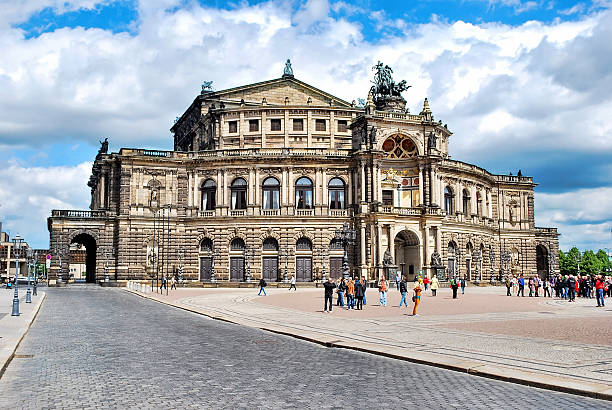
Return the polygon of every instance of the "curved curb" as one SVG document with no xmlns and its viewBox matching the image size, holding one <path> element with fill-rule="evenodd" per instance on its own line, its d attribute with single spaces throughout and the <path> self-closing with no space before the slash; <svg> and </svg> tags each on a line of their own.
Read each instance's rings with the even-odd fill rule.
<svg viewBox="0 0 612 410">
<path fill-rule="evenodd" d="M 576 380 L 563 379 L 556 376 L 552 376 L 516 369 L 510 369 L 499 366 L 490 365 L 471 360 L 450 359 L 435 361 L 422 359 L 413 355 L 406 349 L 404 355 L 383 350 L 380 346 L 369 343 L 340 340 L 336 337 L 330 340 L 324 340 L 324 337 L 315 337 L 283 330 L 282 325 L 276 327 L 251 325 L 248 320 L 240 321 L 214 313 L 198 310 L 172 302 L 158 299 L 126 288 L 121 288 L 125 291 L 147 299 L 206 317 L 238 325 L 250 327 L 277 334 L 294 338 L 332 348 L 338 348 L 362 352 L 423 365 L 431 366 L 458 372 L 506 382 L 603 400 L 612 401 L 612 386 L 600 383 L 587 383 Z M 569 384 L 574 387 L 566 386 Z"/>
</svg>

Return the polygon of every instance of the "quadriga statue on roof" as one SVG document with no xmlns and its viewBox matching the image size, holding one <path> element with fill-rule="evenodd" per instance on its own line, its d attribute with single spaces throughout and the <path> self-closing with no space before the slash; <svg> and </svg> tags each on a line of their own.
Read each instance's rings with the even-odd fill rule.
<svg viewBox="0 0 612 410">
<path fill-rule="evenodd" d="M 376 65 L 371 68 L 375 72 L 374 79 L 371 83 L 375 84 L 370 88 L 374 97 L 385 97 L 394 96 L 401 97 L 401 93 L 409 88 L 405 80 L 403 80 L 396 84 L 392 77 L 393 70 L 388 66 L 379 61 Z"/>
</svg>

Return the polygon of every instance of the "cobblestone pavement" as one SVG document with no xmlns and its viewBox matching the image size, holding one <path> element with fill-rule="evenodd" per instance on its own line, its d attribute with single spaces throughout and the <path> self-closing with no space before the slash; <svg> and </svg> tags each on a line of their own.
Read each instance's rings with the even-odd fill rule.
<svg viewBox="0 0 612 410">
<path fill-rule="evenodd" d="M 50 289 L 39 315 L 0 381 L 0 408 L 12 409 L 27 408 L 345 408 L 408 408 L 417 404 L 427 408 L 568 408 L 612 408 L 612 403 L 501 382 L 437 368 L 341 349 L 332 349 L 255 329 L 217 321 L 167 306 L 119 290 L 94 288 Z"/>
</svg>

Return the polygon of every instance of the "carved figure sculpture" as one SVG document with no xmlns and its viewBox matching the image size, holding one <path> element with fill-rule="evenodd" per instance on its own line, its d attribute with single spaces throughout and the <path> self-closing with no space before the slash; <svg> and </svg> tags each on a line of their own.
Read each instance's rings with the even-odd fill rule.
<svg viewBox="0 0 612 410">
<path fill-rule="evenodd" d="M 431 265 L 437 267 L 442 266 L 441 258 L 439 253 L 436 251 L 434 251 L 431 256 Z"/>
<path fill-rule="evenodd" d="M 389 249 L 387 247 L 387 249 L 384 254 L 383 259 L 383 266 L 393 266 L 394 263 L 393 258 Z"/>
<path fill-rule="evenodd" d="M 290 60 L 291 59 L 287 59 L 285 67 L 283 73 L 284 75 L 288 75 L 293 76 L 293 72 Z"/>
<path fill-rule="evenodd" d="M 377 97 L 394 96 L 400 97 L 402 92 L 411 87 L 407 85 L 405 79 L 396 84 L 392 77 L 393 70 L 387 65 L 383 65 L 383 63 L 379 61 L 372 69 L 376 72 L 374 78 L 373 85 L 371 89 L 372 94 Z"/>
<path fill-rule="evenodd" d="M 434 132 L 430 132 L 428 136 L 428 148 L 433 149 L 437 148 L 436 147 L 437 137 Z"/>
<path fill-rule="evenodd" d="M 104 141 L 99 141 L 101 145 L 101 146 L 99 150 L 99 154 L 106 154 L 108 151 L 108 138 L 105 138 Z"/>
</svg>

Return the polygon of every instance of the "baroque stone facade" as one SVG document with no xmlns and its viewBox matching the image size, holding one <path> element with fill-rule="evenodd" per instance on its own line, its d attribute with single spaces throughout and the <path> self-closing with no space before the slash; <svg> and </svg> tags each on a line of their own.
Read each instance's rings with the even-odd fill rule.
<svg viewBox="0 0 612 410">
<path fill-rule="evenodd" d="M 104 143 L 94 163 L 89 183 L 92 197 L 90 211 L 53 210 L 48 222 L 52 251 L 51 275 L 67 277 L 69 266 L 59 266 L 59 256 L 66 255 L 71 243 L 81 243 L 87 247 L 87 281 L 109 279 L 148 279 L 162 272 L 180 272 L 186 280 L 242 281 L 263 276 L 269 281 L 282 280 L 295 274 L 299 281 L 314 281 L 326 275 L 341 276 L 344 262 L 350 272 L 376 280 L 383 272 L 400 270 L 410 279 L 421 271 L 424 275 L 456 273 L 472 281 L 498 279 L 508 272 L 547 275 L 558 271 L 558 235 L 555 228 L 537 228 L 534 223 L 534 183 L 532 177 L 493 174 L 477 166 L 449 158 L 450 132 L 445 124 L 435 120 L 426 98 L 421 113 L 411 115 L 399 93 L 386 95 L 373 86 L 365 106 L 356 106 L 296 79 L 287 69 L 282 78 L 220 91 L 203 90 L 171 129 L 174 135 L 174 151 L 125 149 L 109 154 Z"/>
</svg>

